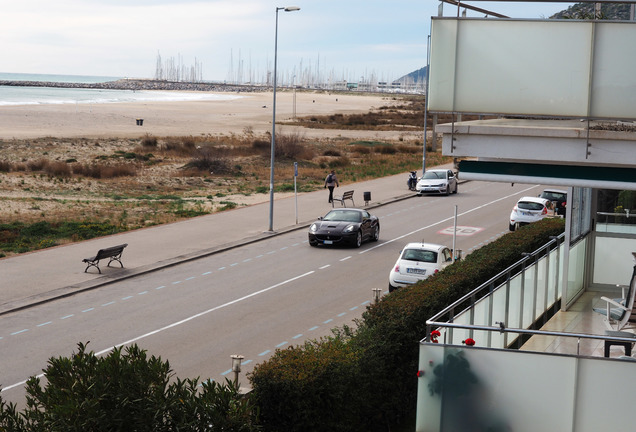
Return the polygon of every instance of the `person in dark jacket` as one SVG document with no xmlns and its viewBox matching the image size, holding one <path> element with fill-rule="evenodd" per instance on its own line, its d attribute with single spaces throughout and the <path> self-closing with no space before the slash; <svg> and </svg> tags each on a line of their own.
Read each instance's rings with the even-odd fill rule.
<svg viewBox="0 0 636 432">
<path fill-rule="evenodd" d="M 333 191 L 335 187 L 339 187 L 339 183 L 334 170 L 331 170 L 330 175 L 329 173 L 325 179 L 325 182 L 324 187 L 329 189 L 329 197 L 328 201 L 330 204 L 333 200 Z"/>
</svg>

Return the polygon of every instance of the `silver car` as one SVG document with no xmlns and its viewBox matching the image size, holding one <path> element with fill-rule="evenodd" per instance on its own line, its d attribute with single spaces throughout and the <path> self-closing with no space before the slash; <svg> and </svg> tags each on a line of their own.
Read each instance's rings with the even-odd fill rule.
<svg viewBox="0 0 636 432">
<path fill-rule="evenodd" d="M 423 175 L 419 180 L 416 186 L 417 195 L 430 194 L 443 194 L 448 195 L 451 193 L 457 193 L 458 189 L 457 177 L 453 171 L 449 169 L 434 169 L 425 171 Z"/>
</svg>

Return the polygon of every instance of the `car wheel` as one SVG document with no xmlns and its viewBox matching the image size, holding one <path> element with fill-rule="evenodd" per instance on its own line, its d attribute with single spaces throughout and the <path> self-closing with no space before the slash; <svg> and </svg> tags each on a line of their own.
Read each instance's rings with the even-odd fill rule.
<svg viewBox="0 0 636 432">
<path fill-rule="evenodd" d="M 445 195 L 448 196 L 449 196 L 451 192 L 450 191 L 450 185 L 448 185 L 446 189 Z"/>
<path fill-rule="evenodd" d="M 515 231 L 515 224 L 510 224 L 509 222 L 509 231 Z"/>
<path fill-rule="evenodd" d="M 398 288 L 396 287 L 395 287 L 390 284 L 389 285 L 389 292 L 392 292 L 396 290 Z"/>
<path fill-rule="evenodd" d="M 362 243 L 362 232 L 360 231 L 358 231 L 356 237 L 355 243 L 355 247 L 357 248 L 361 247 Z"/>
<path fill-rule="evenodd" d="M 371 241 L 376 242 L 379 240 L 380 226 L 378 225 L 380 224 L 376 225 L 373 236 L 372 237 Z"/>
</svg>

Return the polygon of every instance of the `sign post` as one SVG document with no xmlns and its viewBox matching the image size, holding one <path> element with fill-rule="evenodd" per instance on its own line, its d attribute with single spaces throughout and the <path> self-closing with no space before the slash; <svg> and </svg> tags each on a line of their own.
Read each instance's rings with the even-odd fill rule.
<svg viewBox="0 0 636 432">
<path fill-rule="evenodd" d="M 298 212 L 297 191 L 297 185 L 298 167 L 298 163 L 294 161 L 294 181 L 295 201 L 295 216 L 296 224 L 298 224 Z"/>
</svg>

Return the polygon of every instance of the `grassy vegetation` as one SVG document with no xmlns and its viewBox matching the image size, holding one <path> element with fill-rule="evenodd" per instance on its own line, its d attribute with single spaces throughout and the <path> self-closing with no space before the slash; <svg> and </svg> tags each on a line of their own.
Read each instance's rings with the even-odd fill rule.
<svg viewBox="0 0 636 432">
<path fill-rule="evenodd" d="M 241 134 L 170 137 L 157 137 L 146 135 L 138 139 L 117 140 L 107 139 L 79 139 L 56 141 L 52 138 L 44 138 L 23 143 L 21 147 L 29 149 L 26 157 L 8 159 L 14 141 L 0 143 L 0 191 L 10 190 L 12 194 L 0 196 L 0 203 L 4 208 L 2 233 L 0 237 L 0 254 L 14 254 L 140 227 L 166 223 L 219 211 L 231 210 L 239 205 L 232 197 L 269 193 L 270 157 L 270 134 L 257 135 L 248 127 Z M 337 170 L 341 185 L 421 169 L 422 141 L 416 138 L 406 139 L 402 136 L 394 140 L 353 140 L 339 137 L 326 139 L 309 138 L 297 132 L 276 135 L 275 193 L 294 192 L 294 162 L 298 163 L 297 189 L 301 192 L 319 190 L 329 169 Z M 418 121 L 423 122 L 423 101 L 419 98 L 407 98 L 397 107 L 384 107 L 364 115 L 339 115 L 297 120 L 295 124 L 356 129 L 392 128 L 396 130 L 417 126 Z M 56 228 L 71 224 L 82 227 L 87 219 L 108 229 L 96 229 L 90 234 L 72 229 L 46 234 L 36 229 L 34 236 L 25 237 L 26 227 L 44 224 Z M 426 157 L 428 166 L 449 163 L 451 159 L 429 151 Z M 70 149 L 61 154 L 56 152 L 62 147 Z"/>
</svg>

